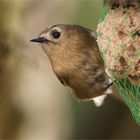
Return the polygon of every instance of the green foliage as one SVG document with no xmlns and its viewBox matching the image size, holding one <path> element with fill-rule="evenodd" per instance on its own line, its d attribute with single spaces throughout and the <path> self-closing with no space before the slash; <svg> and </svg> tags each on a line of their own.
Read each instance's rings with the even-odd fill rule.
<svg viewBox="0 0 140 140">
<path fill-rule="evenodd" d="M 96 27 L 100 18 L 100 14 L 102 6 L 102 2 L 104 1 L 100 0 L 96 0 L 92 1 L 93 0 L 86 0 L 88 1 L 84 0 L 86 1 L 78 1 L 77 14 L 78 15 L 74 17 L 76 18 L 72 21 L 75 23 L 77 23 L 85 27 L 87 27 L 93 30 L 94 31 L 96 31 L 96 28 L 98 27 Z"/>
</svg>

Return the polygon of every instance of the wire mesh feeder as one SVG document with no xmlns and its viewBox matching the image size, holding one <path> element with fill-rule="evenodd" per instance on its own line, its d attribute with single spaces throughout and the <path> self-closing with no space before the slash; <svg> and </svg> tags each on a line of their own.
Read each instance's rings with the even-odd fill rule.
<svg viewBox="0 0 140 140">
<path fill-rule="evenodd" d="M 116 77 L 115 80 L 116 80 L 115 84 L 119 90 L 121 95 L 123 99 L 130 109 L 134 118 L 136 122 L 140 125 L 140 88 L 137 86 L 132 85 L 130 81 L 129 82 L 128 78 L 121 79 L 121 80 Z"/>
<path fill-rule="evenodd" d="M 122 97 L 130 109 L 134 118 L 139 125 L 140 125 L 140 0 L 104 0 L 104 6 L 102 11 L 102 15 L 97 29 L 98 39 L 97 38 L 99 49 L 100 51 L 102 56 L 105 63 L 106 72 L 110 78 L 114 81 L 114 83 L 119 90 Z"/>
</svg>

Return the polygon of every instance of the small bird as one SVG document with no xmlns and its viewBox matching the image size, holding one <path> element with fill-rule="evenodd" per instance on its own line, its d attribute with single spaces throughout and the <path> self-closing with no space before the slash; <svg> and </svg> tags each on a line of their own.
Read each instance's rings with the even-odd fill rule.
<svg viewBox="0 0 140 140">
<path fill-rule="evenodd" d="M 41 32 L 40 36 L 37 38 L 30 40 L 33 42 L 37 42 L 42 44 L 42 47 L 44 51 L 45 51 L 49 58 L 54 72 L 62 84 L 69 86 L 72 90 L 74 94 L 78 99 L 85 100 L 89 100 L 95 97 L 97 97 L 106 94 L 107 89 L 113 84 L 111 83 L 110 85 L 108 77 L 105 72 L 104 65 L 104 63 L 101 56 L 97 45 L 96 38 L 93 32 L 89 29 L 83 27 L 79 25 L 73 25 L 59 24 L 48 28 Z"/>
</svg>

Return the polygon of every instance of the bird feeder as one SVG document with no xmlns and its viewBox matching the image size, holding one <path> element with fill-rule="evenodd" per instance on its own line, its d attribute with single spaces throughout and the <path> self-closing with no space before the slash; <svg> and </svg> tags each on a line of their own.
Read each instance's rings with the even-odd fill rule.
<svg viewBox="0 0 140 140">
<path fill-rule="evenodd" d="M 104 3 L 102 14 L 97 30 L 98 38 L 97 40 L 100 52 L 104 61 L 105 65 L 106 72 L 111 79 L 119 90 L 121 96 L 131 111 L 134 118 L 139 125 L 140 125 L 140 0 L 105 0 Z"/>
</svg>

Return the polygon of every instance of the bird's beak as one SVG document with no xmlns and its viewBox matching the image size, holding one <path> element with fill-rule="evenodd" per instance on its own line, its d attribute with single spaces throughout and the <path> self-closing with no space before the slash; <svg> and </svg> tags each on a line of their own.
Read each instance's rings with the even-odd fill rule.
<svg viewBox="0 0 140 140">
<path fill-rule="evenodd" d="M 32 42 L 35 42 L 40 43 L 47 42 L 49 41 L 45 38 L 43 37 L 39 37 L 37 38 L 29 40 Z"/>
</svg>

